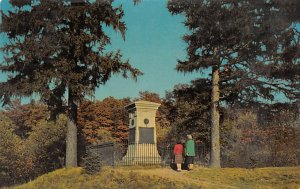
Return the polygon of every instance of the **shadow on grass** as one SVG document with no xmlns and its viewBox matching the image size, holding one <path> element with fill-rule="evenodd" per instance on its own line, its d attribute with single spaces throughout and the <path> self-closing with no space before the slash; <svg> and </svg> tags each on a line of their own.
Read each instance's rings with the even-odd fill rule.
<svg viewBox="0 0 300 189">
<path fill-rule="evenodd" d="M 170 166 L 171 169 L 175 171 L 177 170 L 177 165 L 175 163 L 171 163 Z M 184 170 L 188 170 L 188 168 L 187 164 L 183 163 L 181 165 L 181 169 Z"/>
</svg>

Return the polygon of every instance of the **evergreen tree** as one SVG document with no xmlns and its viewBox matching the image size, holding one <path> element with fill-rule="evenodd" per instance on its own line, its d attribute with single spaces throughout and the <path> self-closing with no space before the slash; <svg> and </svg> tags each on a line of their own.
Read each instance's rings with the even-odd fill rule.
<svg viewBox="0 0 300 189">
<path fill-rule="evenodd" d="M 120 52 L 110 52 L 105 49 L 106 45 L 110 44 L 110 37 L 103 31 L 104 26 L 110 27 L 119 32 L 125 38 L 126 25 L 122 20 L 124 13 L 121 7 L 112 7 L 113 0 L 80 1 L 78 0 L 37 0 L 33 1 L 29 0 L 10 0 L 13 9 L 9 10 L 7 14 L 1 11 L 2 20 L 1 33 L 6 34 L 10 41 L 2 49 L 6 54 L 5 61 L 1 63 L 0 70 L 8 75 L 7 81 L 0 83 L 0 99 L 5 105 L 14 97 L 24 97 L 34 94 L 38 94 L 42 100 L 50 107 L 52 114 L 51 118 L 55 118 L 58 113 L 67 112 L 68 118 L 66 157 L 66 167 L 72 167 L 77 166 L 77 107 L 86 95 L 92 95 L 98 86 L 106 83 L 110 78 L 112 74 L 121 73 L 123 77 L 127 78 L 129 72 L 134 79 L 142 73 L 130 65 L 128 61 L 123 61 L 122 56 Z"/>
<path fill-rule="evenodd" d="M 184 24 L 191 31 L 183 37 L 184 41 L 188 44 L 187 51 L 187 60 L 178 60 L 177 70 L 183 72 L 187 72 L 211 70 L 211 159 L 211 167 L 220 167 L 219 116 L 219 104 L 220 100 L 232 103 L 241 103 L 246 104 L 271 102 L 275 99 L 275 95 L 280 94 L 293 103 L 299 103 L 300 76 L 299 78 L 300 68 L 299 60 L 300 54 L 300 46 L 299 42 L 300 36 L 299 29 L 295 26 L 300 20 L 300 16 L 297 11 L 300 5 L 299 1 L 295 0 L 290 1 L 272 0 L 192 0 L 186 1 L 182 0 L 172 0 L 168 2 L 168 9 L 173 14 L 180 14 L 184 15 L 186 19 Z"/>
<path fill-rule="evenodd" d="M 179 135 L 183 135 L 192 134 L 195 140 L 199 140 L 204 143 L 207 143 L 209 139 L 209 126 L 210 116 L 209 112 L 210 90 L 210 81 L 207 79 L 198 79 L 192 81 L 191 84 L 180 84 L 175 86 L 172 92 L 171 100 L 172 98 L 173 102 L 169 108 L 169 114 L 168 116 L 173 124 L 173 126 L 171 134 Z M 169 101 L 171 99 L 166 99 Z"/>
</svg>

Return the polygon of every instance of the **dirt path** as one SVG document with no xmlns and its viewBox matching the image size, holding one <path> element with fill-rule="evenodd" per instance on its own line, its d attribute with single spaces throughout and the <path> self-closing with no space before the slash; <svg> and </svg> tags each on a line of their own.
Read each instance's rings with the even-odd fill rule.
<svg viewBox="0 0 300 189">
<path fill-rule="evenodd" d="M 138 169 L 133 171 L 144 175 L 154 175 L 165 178 L 173 180 L 176 180 L 184 183 L 188 181 L 198 186 L 202 186 L 205 188 L 217 188 L 234 189 L 239 188 L 234 186 L 214 183 L 203 180 L 197 179 L 197 180 L 190 177 L 189 176 L 189 175 L 191 172 L 183 170 L 184 171 L 178 172 L 177 172 L 169 168 L 159 168 L 155 169 L 147 169 L 149 170 Z"/>
</svg>

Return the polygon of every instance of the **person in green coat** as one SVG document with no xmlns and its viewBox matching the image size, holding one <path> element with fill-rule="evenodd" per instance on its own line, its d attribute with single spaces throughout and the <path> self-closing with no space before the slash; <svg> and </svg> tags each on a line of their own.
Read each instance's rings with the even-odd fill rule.
<svg viewBox="0 0 300 189">
<path fill-rule="evenodd" d="M 187 139 L 185 147 L 185 161 L 188 167 L 188 170 L 192 170 L 193 168 L 195 153 L 195 143 L 192 137 L 192 135 L 187 135 Z"/>
</svg>

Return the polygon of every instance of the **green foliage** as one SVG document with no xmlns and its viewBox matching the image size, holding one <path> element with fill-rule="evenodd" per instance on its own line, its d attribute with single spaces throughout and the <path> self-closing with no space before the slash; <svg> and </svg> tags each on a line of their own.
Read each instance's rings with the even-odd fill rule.
<svg viewBox="0 0 300 189">
<path fill-rule="evenodd" d="M 47 172 L 58 168 L 62 166 L 59 158 L 64 156 L 66 116 L 60 116 L 55 122 L 39 121 L 34 129 L 28 133 L 28 137 L 23 139 L 18 136 L 15 132 L 16 127 L 10 119 L 1 112 L 0 117 L 0 166 L 5 167 L 12 182 L 19 183 L 27 181 Z"/>
<path fill-rule="evenodd" d="M 1 33 L 6 35 L 10 41 L 1 49 L 5 54 L 5 63 L 0 63 L 0 71 L 8 75 L 8 80 L 0 83 L 0 101 L 6 104 L 10 102 L 12 98 L 19 97 L 30 96 L 34 94 L 38 94 L 42 101 L 46 103 L 51 111 L 51 119 L 55 119 L 60 113 L 67 113 L 69 120 L 66 146 L 66 166 L 77 166 L 77 108 L 79 103 L 84 100 L 84 96 L 92 96 L 99 85 L 103 85 L 110 79 L 113 74 L 121 74 L 125 79 L 130 74 L 133 79 L 142 74 L 139 70 L 131 66 L 128 60 L 123 60 L 120 51 L 111 52 L 104 48 L 110 43 L 110 39 L 104 30 L 104 26 L 109 27 L 120 33 L 125 40 L 126 25 L 122 20 L 124 13 L 121 6 L 115 8 L 112 5 L 113 1 L 85 1 L 81 4 L 74 4 L 69 1 L 9 1 L 13 8 L 6 14 L 1 10 Z"/>
<path fill-rule="evenodd" d="M 167 111 L 167 119 L 172 123 L 172 128 L 169 134 L 172 136 L 184 137 L 188 134 L 192 134 L 195 139 L 208 143 L 209 135 L 209 125 L 210 115 L 209 113 L 210 89 L 208 81 L 204 79 L 199 79 L 191 82 L 191 84 L 184 84 L 175 86 L 172 92 L 170 92 L 165 100 L 166 107 Z"/>
<path fill-rule="evenodd" d="M 40 170 L 37 175 L 56 169 L 64 165 L 60 162 L 60 158 L 63 158 L 65 154 L 64 152 L 65 148 L 66 129 L 67 119 L 65 115 L 60 115 L 55 122 L 51 121 L 52 122 L 43 120 L 39 122 L 37 127 L 31 132 L 26 142 L 26 149 L 36 157 L 36 163 Z"/>
<path fill-rule="evenodd" d="M 110 43 L 110 38 L 104 33 L 103 28 L 104 25 L 108 26 L 121 33 L 124 38 L 126 28 L 125 23 L 121 20 L 124 14 L 122 7 L 112 8 L 112 1 L 98 1 L 92 2 L 88 1 L 82 6 L 73 6 L 62 1 L 40 1 L 40 3 L 36 3 L 32 1 L 27 1 L 21 4 L 16 1 L 11 1 L 13 9 L 7 15 L 1 12 L 2 18 L 2 23 L 1 32 L 6 34 L 9 38 L 10 43 L 5 45 L 2 50 L 6 53 L 5 60 L 6 64 L 1 64 L 0 70 L 9 74 L 8 81 L 0 83 L 1 89 L 0 97 L 4 103 L 8 102 L 12 96 L 29 96 L 35 93 L 39 94 L 44 101 L 50 106 L 58 111 L 61 109 L 64 102 L 64 95 L 68 88 L 69 94 L 69 102 L 79 102 L 86 95 L 92 95 L 96 87 L 105 83 L 110 78 L 112 74 L 121 73 L 124 77 L 128 77 L 127 71 L 135 78 L 142 73 L 139 70 L 131 67 L 128 61 L 123 61 L 120 52 L 107 52 L 104 47 Z"/>
<path fill-rule="evenodd" d="M 88 152 L 85 157 L 83 157 L 82 163 L 81 167 L 82 166 L 87 174 L 94 174 L 100 171 L 101 169 L 101 157 L 97 154 L 93 152 Z"/>
<path fill-rule="evenodd" d="M 15 125 L 13 125 L 12 121 L 1 112 L 0 113 L 0 165 L 1 169 L 5 169 L 6 172 L 11 170 L 14 164 L 15 163 L 11 160 L 15 160 L 18 156 L 17 145 L 21 143 L 21 138 L 14 134 L 14 129 Z M 11 177 L 13 176 L 11 171 L 5 174 L 7 174 Z"/>
<path fill-rule="evenodd" d="M 276 95 L 280 94 L 285 97 L 284 102 L 289 104 L 299 102 L 300 76 L 299 78 L 300 68 L 299 60 L 300 40 L 300 32 L 297 26 L 300 20 L 299 14 L 295 12 L 295 8 L 300 6 L 299 1 L 292 1 L 291 3 L 274 0 L 226 0 L 222 1 L 210 0 L 192 0 L 188 1 L 170 0 L 168 3 L 168 9 L 173 14 L 182 14 L 185 18 L 184 24 L 189 31 L 183 38 L 187 45 L 187 56 L 185 60 L 178 60 L 177 70 L 184 73 L 197 71 L 201 73 L 200 78 L 209 78 L 211 89 L 211 97 L 210 101 L 211 109 L 211 167 L 220 167 L 220 145 L 219 141 L 220 109 L 220 105 L 233 104 L 241 104 L 245 106 L 269 103 L 273 103 Z M 204 71 L 211 71 L 211 76 L 203 75 Z"/>
<path fill-rule="evenodd" d="M 221 101 L 241 103 L 263 102 L 262 99 L 272 101 L 278 93 L 284 94 L 288 98 L 298 102 L 299 98 L 299 75 L 300 71 L 299 56 L 300 42 L 299 44 L 300 35 L 299 28 L 295 27 L 300 20 L 299 15 L 294 11 L 295 7 L 300 7 L 299 1 L 287 2 L 289 1 L 265 0 L 252 1 L 246 0 L 227 0 L 223 1 L 205 0 L 196 0 L 186 1 L 170 0 L 168 4 L 169 11 L 173 14 L 181 14 L 185 16 L 184 24 L 191 31 L 182 38 L 187 44 L 187 59 L 178 61 L 177 70 L 183 72 L 203 71 L 213 67 L 219 70 L 220 74 L 220 84 Z"/>
</svg>

